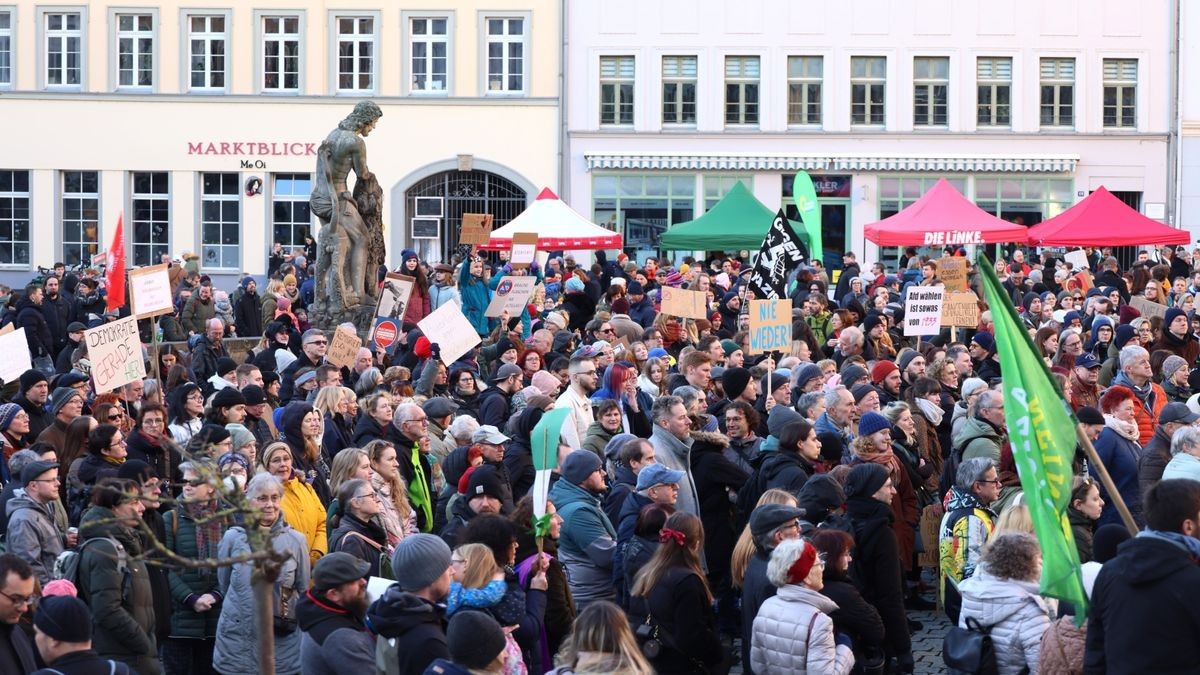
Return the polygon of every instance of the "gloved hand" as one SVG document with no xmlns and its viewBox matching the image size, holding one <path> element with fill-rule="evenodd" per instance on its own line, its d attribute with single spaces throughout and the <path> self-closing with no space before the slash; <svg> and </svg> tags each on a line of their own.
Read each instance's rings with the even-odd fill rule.
<svg viewBox="0 0 1200 675">
<path fill-rule="evenodd" d="M 431 343 L 430 348 L 430 352 L 432 357 L 436 359 L 440 359 L 440 345 L 437 343 Z"/>
<path fill-rule="evenodd" d="M 835 635 L 835 643 L 840 646 L 843 645 L 848 648 L 853 649 L 853 644 L 852 640 L 848 634 L 841 632 L 837 632 Z"/>
</svg>

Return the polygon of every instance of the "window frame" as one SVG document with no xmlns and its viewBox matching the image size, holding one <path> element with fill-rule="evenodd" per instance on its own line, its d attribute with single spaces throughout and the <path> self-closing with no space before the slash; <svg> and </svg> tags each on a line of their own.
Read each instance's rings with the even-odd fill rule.
<svg viewBox="0 0 1200 675">
<path fill-rule="evenodd" d="M 880 54 L 850 55 L 850 104 L 849 108 L 850 116 L 850 127 L 861 129 L 865 128 L 886 129 L 888 112 L 888 68 L 889 56 Z M 883 74 L 882 78 L 870 75 L 867 67 L 868 74 L 858 77 L 853 76 L 855 60 L 862 60 L 868 62 L 869 67 L 871 60 L 881 60 L 883 64 Z M 855 122 L 855 105 L 854 100 L 856 87 L 864 87 L 863 94 L 863 121 Z M 878 104 L 872 102 L 871 95 L 875 87 L 879 87 L 881 99 Z M 875 116 L 875 108 L 879 109 L 879 122 L 872 121 Z"/>
<path fill-rule="evenodd" d="M 1012 129 L 1012 104 L 1014 60 L 1012 56 L 976 56 L 976 110 L 975 123 L 977 128 L 996 129 Z M 991 62 L 991 77 L 981 76 L 981 65 L 985 62 Z M 1005 60 L 1008 64 L 1008 79 L 996 75 Z M 1007 88 L 1007 104 L 997 103 L 999 93 L 1002 88 Z M 1001 108 L 1007 108 L 1007 122 L 1002 124 L 998 121 Z M 986 86 L 991 100 L 986 104 L 982 102 L 980 96 Z M 983 121 L 982 117 L 985 106 L 987 110 L 987 122 Z"/>
<path fill-rule="evenodd" d="M 785 62 L 786 74 L 786 111 L 787 127 L 796 128 L 818 129 L 823 127 L 824 105 L 824 55 L 818 54 L 788 54 Z M 807 75 L 791 76 L 791 65 L 794 60 L 798 60 L 802 63 L 806 63 L 810 60 L 816 60 L 820 66 L 820 76 L 816 78 Z M 813 105 L 809 99 L 810 87 L 815 85 L 818 91 L 816 121 L 808 121 L 807 107 Z M 802 108 L 805 121 L 793 121 L 793 108 L 796 104 Z M 801 87 L 801 101 L 795 103 L 792 96 L 795 85 Z"/>
<path fill-rule="evenodd" d="M 761 126 L 762 114 L 762 71 L 763 57 L 758 54 L 725 54 L 722 62 L 723 108 L 722 118 L 724 128 L 743 129 L 756 129 Z M 739 59 L 742 63 L 740 69 L 744 74 L 731 77 L 729 73 L 730 59 Z M 757 77 L 752 77 L 744 75 L 750 63 L 757 63 Z M 736 105 L 738 110 L 736 122 L 730 122 L 729 111 L 731 105 Z M 738 95 L 736 102 L 730 103 L 730 86 L 737 87 Z M 749 104 L 747 94 L 752 86 L 756 102 Z M 748 121 L 749 114 L 747 107 L 754 106 L 753 121 Z"/>
<path fill-rule="evenodd" d="M 450 97 L 455 87 L 455 65 L 454 60 L 456 44 L 456 12 L 401 11 L 402 31 L 402 94 L 409 96 L 432 97 Z M 446 61 L 445 86 L 443 90 L 413 88 L 414 68 L 413 46 L 418 41 L 412 30 L 413 20 L 446 20 L 446 26 Z M 427 55 L 426 60 L 434 58 Z M 426 41 L 432 43 L 437 41 Z"/>
<path fill-rule="evenodd" d="M 109 71 L 109 90 L 116 92 L 153 93 L 158 90 L 159 83 L 158 70 L 161 63 L 160 50 L 161 45 L 160 30 L 161 25 L 158 7 L 108 7 L 108 13 L 110 66 Z M 125 16 L 141 17 L 150 16 L 151 27 L 148 32 L 135 29 L 130 35 L 135 47 L 142 34 L 148 34 L 152 44 L 149 52 L 151 84 L 121 84 L 121 41 L 125 39 L 124 32 L 120 29 L 119 20 Z M 133 76 L 136 81 L 140 70 L 137 64 L 138 58 L 144 54 L 135 48 L 133 55 Z"/>
<path fill-rule="evenodd" d="M 48 91 L 64 91 L 71 92 L 84 91 L 88 80 L 89 31 L 85 30 L 89 20 L 89 7 L 84 5 L 39 6 L 37 15 L 38 33 L 38 48 L 37 55 L 38 85 L 40 89 Z M 51 84 L 49 76 L 49 53 L 48 41 L 52 36 L 48 24 L 49 15 L 60 15 L 75 14 L 79 16 L 80 28 L 76 31 L 59 30 L 54 33 L 67 37 L 76 32 L 79 39 L 79 84 Z"/>
<path fill-rule="evenodd" d="M 227 9 L 206 9 L 188 8 L 180 10 L 180 80 L 183 92 L 195 94 L 219 94 L 231 91 L 233 41 L 232 40 L 232 11 Z M 220 33 L 203 33 L 194 35 L 206 35 L 206 50 L 212 45 L 208 43 L 219 36 L 224 41 L 224 85 L 220 87 L 203 86 L 199 87 L 193 86 L 191 81 L 192 69 L 192 38 L 191 22 L 192 18 L 222 18 L 224 22 L 224 31 Z M 215 71 L 208 69 L 212 57 L 211 52 L 206 52 L 206 82 Z"/>
<path fill-rule="evenodd" d="M 1039 128 L 1060 130 L 1076 128 L 1076 117 L 1075 113 L 1078 106 L 1076 87 L 1078 79 L 1078 58 L 1071 56 L 1040 56 L 1038 63 L 1039 82 L 1038 86 Z M 1071 65 L 1071 79 L 1056 77 L 1047 79 L 1044 75 L 1046 61 L 1051 61 L 1055 63 L 1055 75 L 1061 74 L 1061 64 L 1068 61 Z M 1062 104 L 1061 99 L 1062 87 L 1068 87 L 1071 92 L 1071 104 Z M 1070 123 L 1061 123 L 1063 105 L 1070 105 Z M 1047 87 L 1053 87 L 1053 102 L 1049 104 L 1042 102 Z M 1044 108 L 1047 104 L 1051 107 L 1053 122 L 1047 123 L 1044 119 Z"/>
<path fill-rule="evenodd" d="M 479 83 L 480 95 L 486 97 L 526 97 L 530 95 L 533 72 L 533 60 L 531 52 L 532 11 L 488 11 L 482 10 L 477 13 L 477 34 L 481 42 L 479 52 Z M 522 45 L 522 88 L 518 90 L 503 89 L 494 91 L 489 89 L 489 50 L 490 36 L 487 31 L 489 20 L 499 20 L 522 19 L 523 33 L 519 41 Z M 510 75 L 505 69 L 502 79 L 506 80 Z M 503 59 L 506 64 L 511 57 L 506 53 Z M 505 44 L 519 42 L 516 40 L 503 40 Z"/>
<path fill-rule="evenodd" d="M 75 245 L 85 252 L 90 246 L 93 250 L 89 253 L 82 254 L 80 260 L 90 263 L 92 256 L 99 252 L 103 202 L 102 197 L 103 191 L 102 178 L 103 172 L 96 170 L 60 170 L 56 172 L 57 178 L 57 237 L 58 259 L 71 266 L 78 262 L 68 257 L 66 247 Z M 85 241 L 83 236 L 84 224 L 89 221 L 83 217 L 67 220 L 67 200 L 76 200 L 81 201 L 95 199 L 95 215 L 96 239 L 90 242 Z M 96 184 L 96 192 L 68 192 L 67 181 L 68 174 L 95 174 Z M 78 222 L 81 235 L 78 240 L 67 241 L 66 230 L 67 222 Z"/>
<path fill-rule="evenodd" d="M 127 265 L 137 266 L 158 264 L 161 253 L 169 253 L 171 248 L 172 204 L 172 195 L 173 171 L 128 171 L 125 173 L 128 189 L 128 207 L 127 212 L 130 216 L 129 229 L 126 243 L 128 254 Z M 165 222 L 166 243 L 147 242 L 139 244 L 136 238 L 137 228 L 136 211 L 133 204 L 140 199 L 165 201 L 167 218 Z M 166 192 L 136 192 L 136 185 L 138 174 L 163 174 L 166 178 Z M 144 262 L 138 262 L 137 255 L 139 247 L 150 248 L 150 257 Z M 163 250 L 157 254 L 153 250 L 160 246 Z M 147 222 L 152 225 L 157 222 L 152 218 Z"/>
<path fill-rule="evenodd" d="M 379 92 L 380 82 L 381 30 L 382 13 L 378 11 L 359 11 L 332 9 L 327 11 L 327 24 L 329 28 L 329 95 L 358 97 L 374 95 Z M 354 21 L 356 30 L 360 19 L 371 19 L 372 31 L 369 36 L 357 33 L 352 34 L 348 41 L 355 45 L 368 44 L 371 50 L 370 88 L 342 88 L 340 84 L 341 73 L 340 66 L 340 46 L 344 40 L 338 23 L 346 18 Z M 357 62 L 363 57 L 356 52 L 353 58 L 355 69 L 351 76 L 356 81 L 364 74 L 357 70 Z"/>
<path fill-rule="evenodd" d="M 697 127 L 698 105 L 698 85 L 699 57 L 695 54 L 662 54 L 660 58 L 660 120 L 663 128 L 690 129 Z M 671 58 L 679 63 L 676 73 L 668 74 L 668 62 Z M 668 120 L 667 105 L 675 106 L 675 121 Z M 668 103 L 667 85 L 675 86 L 675 94 Z M 689 104 L 691 108 L 691 121 L 686 121 L 686 111 Z M 691 98 L 690 103 L 686 97 L 687 85 L 691 85 Z M 691 76 L 688 75 L 687 64 L 690 59 L 691 65 Z M 635 83 L 636 81 L 636 61 L 635 63 Z"/>
<path fill-rule="evenodd" d="M 201 257 L 201 265 L 208 269 L 227 271 L 237 271 L 243 268 L 243 259 L 240 250 L 244 244 L 243 232 L 244 220 L 242 181 L 241 174 L 236 171 L 202 171 L 196 173 L 197 212 L 196 213 L 198 252 Z M 236 230 L 238 241 L 234 244 L 227 244 L 223 242 L 226 228 L 235 224 L 225 219 L 223 206 L 227 203 L 234 203 L 237 207 Z M 220 184 L 232 176 L 232 193 L 221 192 L 214 194 L 205 192 L 205 178 L 211 175 L 219 176 Z M 204 210 L 207 202 L 216 202 L 221 205 L 221 213 L 218 220 L 212 221 L 205 218 Z M 216 223 L 220 232 L 222 242 L 210 243 L 205 240 L 205 226 Z M 236 265 L 230 266 L 226 265 L 227 248 L 233 248 L 237 253 Z M 216 248 L 219 252 L 216 262 L 207 261 L 206 250 L 210 248 Z"/>
<path fill-rule="evenodd" d="M 295 96 L 304 95 L 306 91 L 306 63 L 307 53 L 305 37 L 307 33 L 307 11 L 302 9 L 298 10 L 268 10 L 256 9 L 253 13 L 255 25 L 255 87 L 257 93 L 270 96 Z M 281 41 L 276 38 L 268 38 L 268 35 L 283 35 L 265 33 L 265 20 L 272 19 L 297 19 L 297 30 L 295 34 L 297 45 L 297 85 L 296 89 L 274 88 L 266 88 L 267 75 L 265 71 L 267 56 L 265 52 L 268 40 Z M 280 82 L 284 82 L 285 74 L 281 65 Z M 282 61 L 285 57 L 281 53 L 278 58 Z"/>
<path fill-rule="evenodd" d="M 0 38 L 8 38 L 8 58 L 9 72 L 7 80 L 0 80 L 0 91 L 14 89 L 17 69 L 16 58 L 18 51 L 18 38 L 16 28 L 18 14 L 17 7 L 13 5 L 0 5 L 0 13 L 9 16 L 9 25 L 7 29 L 0 28 Z"/>
<path fill-rule="evenodd" d="M 1105 130 L 1136 130 L 1138 126 L 1138 87 L 1141 69 L 1139 57 L 1104 57 L 1101 62 L 1101 124 Z M 1110 106 L 1107 102 L 1110 88 L 1114 94 L 1114 122 L 1109 124 L 1107 110 Z M 1118 79 L 1110 79 L 1107 73 L 1110 61 L 1117 70 Z M 1131 62 L 1133 69 L 1132 80 L 1123 78 L 1124 70 Z M 1122 103 L 1123 93 L 1132 90 L 1132 102 L 1126 105 Z M 1125 114 L 1131 115 L 1131 123 L 1127 124 L 1123 123 Z"/>
<path fill-rule="evenodd" d="M 17 258 L 16 252 L 18 247 L 23 244 L 27 250 L 28 263 L 24 264 L 16 262 L 0 262 L 0 269 L 11 270 L 28 270 L 33 269 L 34 261 L 33 255 L 34 201 L 34 178 L 32 170 L 24 169 L 0 169 L 0 173 L 12 173 L 14 177 L 20 173 L 25 174 L 26 190 L 21 193 L 15 189 L 7 191 L 0 191 L 0 199 L 8 199 L 15 200 L 24 199 L 26 203 L 26 211 L 25 226 L 28 238 L 24 240 L 11 239 L 7 242 L 0 241 L 0 244 L 12 245 L 13 249 L 13 260 Z M 14 229 L 18 220 L 15 216 L 9 220 Z"/>
<path fill-rule="evenodd" d="M 267 237 L 267 250 L 270 251 L 275 241 L 275 230 L 277 223 L 274 213 L 276 202 L 301 203 L 307 206 L 309 202 L 310 194 L 295 195 L 291 194 L 281 194 L 277 189 L 277 182 L 281 176 L 287 176 L 289 180 L 296 180 L 295 176 L 306 176 L 311 186 L 313 180 L 312 173 L 306 172 L 274 172 L 269 174 L 269 189 L 270 199 L 267 204 L 268 212 L 266 221 L 269 225 L 265 228 Z M 313 235 L 316 229 L 314 225 L 316 219 L 309 206 L 308 234 Z M 285 251 L 298 246 L 304 246 L 303 235 L 298 243 L 294 242 L 285 245 Z M 288 223 L 294 236 L 297 224 L 294 220 Z"/>
<path fill-rule="evenodd" d="M 913 76 L 912 80 L 913 92 L 913 129 L 948 129 L 950 120 L 951 82 L 951 59 L 947 56 L 914 56 L 912 60 Z M 928 61 L 931 72 L 935 70 L 937 62 L 945 62 L 945 78 L 939 78 L 933 75 L 917 77 L 917 64 L 922 61 Z M 944 87 L 944 100 L 940 102 L 935 99 L 938 86 Z M 926 103 L 918 104 L 918 92 L 924 90 L 927 97 Z M 937 108 L 944 108 L 944 121 L 939 123 L 937 119 Z M 923 105 L 927 109 L 924 116 L 919 116 L 918 107 Z"/>
<path fill-rule="evenodd" d="M 633 54 L 602 54 L 597 57 L 599 89 L 600 98 L 598 108 L 599 126 L 603 128 L 631 128 L 635 125 L 637 110 L 637 57 Z M 605 87 L 613 87 L 612 121 L 605 122 Z M 615 62 L 614 76 L 607 78 L 603 75 L 607 59 Z M 627 78 L 622 75 L 624 60 L 629 61 L 632 65 L 630 69 L 633 75 Z M 629 109 L 629 122 L 623 121 L 622 110 L 627 105 Z M 623 91 L 628 86 L 630 99 L 628 103 L 624 102 Z"/>
</svg>

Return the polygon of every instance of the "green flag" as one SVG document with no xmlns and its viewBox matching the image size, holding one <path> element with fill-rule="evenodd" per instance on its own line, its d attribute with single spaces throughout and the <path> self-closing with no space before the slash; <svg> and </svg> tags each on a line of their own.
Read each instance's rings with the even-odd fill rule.
<svg viewBox="0 0 1200 675">
<path fill-rule="evenodd" d="M 558 449 L 559 437 L 562 427 L 570 412 L 569 408 L 559 408 L 546 412 L 535 427 L 531 436 L 531 446 L 534 468 L 539 471 L 556 469 L 558 465 Z"/>
<path fill-rule="evenodd" d="M 1001 365 L 1005 415 L 1012 451 L 1043 558 L 1040 592 L 1075 604 L 1078 623 L 1086 616 L 1088 602 L 1083 586 L 1079 558 L 1066 512 L 1072 490 L 1072 465 L 1076 444 L 1076 421 L 1017 314 L 1008 295 L 996 276 L 991 261 L 981 253 L 977 264 L 995 327 L 995 342 Z"/>
<path fill-rule="evenodd" d="M 823 261 L 823 253 L 821 212 L 817 199 L 813 182 L 811 178 L 807 172 L 801 171 L 794 176 L 792 197 L 809 238 L 809 246 L 812 259 Z"/>
</svg>

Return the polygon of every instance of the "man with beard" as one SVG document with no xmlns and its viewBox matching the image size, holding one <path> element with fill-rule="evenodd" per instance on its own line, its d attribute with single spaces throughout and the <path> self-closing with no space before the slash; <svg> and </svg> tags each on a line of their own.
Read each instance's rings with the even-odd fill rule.
<svg viewBox="0 0 1200 675">
<path fill-rule="evenodd" d="M 1098 407 L 1100 392 L 1098 381 L 1101 367 L 1101 363 L 1094 354 L 1085 352 L 1076 357 L 1075 366 L 1069 380 L 1071 407 L 1076 411 L 1085 406 Z"/>
<path fill-rule="evenodd" d="M 245 418 L 242 423 L 254 436 L 259 448 L 264 448 L 277 437 L 268 421 L 269 408 L 267 404 L 265 392 L 261 386 L 249 383 L 240 390 L 246 401 L 245 410 Z"/>
<path fill-rule="evenodd" d="M 254 278 L 248 275 L 240 281 L 241 293 L 235 298 L 234 311 L 234 324 L 238 330 L 238 335 L 244 337 L 257 337 L 263 334 L 262 311 L 262 299 L 257 293 L 257 284 Z"/>
<path fill-rule="evenodd" d="M 455 547 L 464 542 L 459 541 L 460 534 L 466 526 L 478 516 L 486 514 L 497 515 L 508 512 L 503 506 L 504 484 L 493 466 L 481 465 L 470 471 L 466 490 L 453 505 L 450 519 L 440 533 L 441 537 L 450 547 Z"/>
<path fill-rule="evenodd" d="M 218 318 L 210 318 L 205 323 L 205 333 L 196 343 L 192 351 L 192 370 L 197 382 L 203 387 L 209 386 L 204 383 L 217 372 L 219 359 L 229 356 L 223 344 L 224 324 Z"/>
<path fill-rule="evenodd" d="M 589 396 L 597 389 L 599 380 L 597 365 L 593 359 L 583 356 L 576 356 L 569 361 L 569 370 L 570 386 L 558 397 L 555 407 L 566 408 L 571 411 L 563 426 L 562 441 L 573 448 L 579 448 L 589 426 L 595 421 Z"/>
<path fill-rule="evenodd" d="M 41 308 L 53 340 L 53 355 L 58 355 L 67 344 L 68 336 L 67 326 L 75 319 L 74 299 L 60 292 L 60 281 L 58 277 L 51 276 L 44 283 L 44 296 Z"/>
<path fill-rule="evenodd" d="M 872 370 L 872 381 L 875 385 L 879 393 L 879 401 L 881 408 L 893 402 L 901 400 L 901 393 L 902 377 L 900 371 L 895 362 L 888 360 L 879 360 Z"/>
<path fill-rule="evenodd" d="M 296 608 L 297 621 L 302 633 L 301 650 L 302 675 L 336 675 L 347 672 L 352 673 L 372 672 L 375 664 L 375 637 L 366 627 L 364 620 L 369 604 L 366 592 L 366 576 L 371 565 L 346 552 L 335 552 L 322 556 L 313 569 L 313 585 L 299 601 Z"/>
<path fill-rule="evenodd" d="M 99 293 L 97 280 L 90 277 L 82 278 L 76 290 L 76 314 L 83 323 L 90 323 L 89 315 L 101 316 L 105 312 L 106 306 L 105 299 Z"/>
<path fill-rule="evenodd" d="M 15 326 L 24 329 L 30 356 L 36 366 L 39 359 L 46 359 L 51 370 L 55 354 L 53 350 L 54 340 L 41 308 L 44 298 L 44 293 L 41 285 L 31 284 L 25 288 L 25 296 L 17 302 Z M 37 366 L 40 370 L 47 371 L 45 367 Z"/>
</svg>

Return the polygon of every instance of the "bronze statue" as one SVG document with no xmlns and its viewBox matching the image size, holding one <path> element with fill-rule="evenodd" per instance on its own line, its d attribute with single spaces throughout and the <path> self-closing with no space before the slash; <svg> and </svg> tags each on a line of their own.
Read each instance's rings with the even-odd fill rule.
<svg viewBox="0 0 1200 675">
<path fill-rule="evenodd" d="M 382 227 L 383 192 L 367 165 L 365 137 L 373 130 L 382 113 L 377 104 L 370 100 L 359 102 L 352 111 L 327 137 L 319 147 L 314 187 L 310 199 L 311 210 L 321 222 L 317 250 L 315 299 L 311 314 L 316 326 L 352 321 L 363 331 L 367 331 L 377 299 L 376 268 L 384 259 Z M 347 184 L 351 170 L 356 175 L 356 183 L 352 194 Z"/>
</svg>

